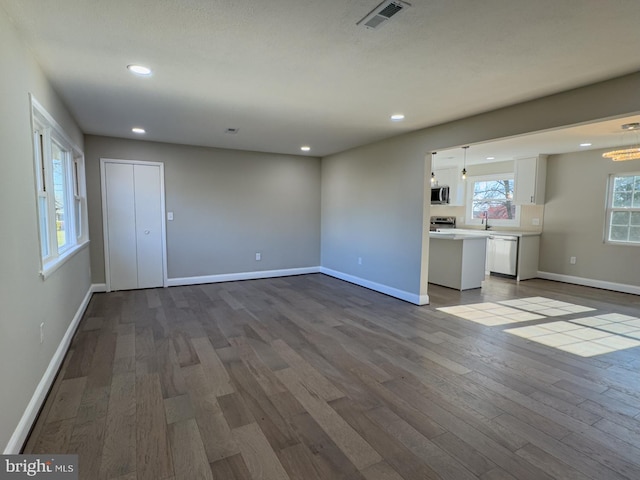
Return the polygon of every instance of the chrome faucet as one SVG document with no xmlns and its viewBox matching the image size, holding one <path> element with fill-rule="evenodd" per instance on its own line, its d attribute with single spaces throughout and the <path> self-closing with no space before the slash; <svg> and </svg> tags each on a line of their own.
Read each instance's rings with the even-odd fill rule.
<svg viewBox="0 0 640 480">
<path fill-rule="evenodd" d="M 485 228 L 484 229 L 485 231 L 490 229 L 491 228 L 488 224 L 488 212 L 485 211 L 483 215 L 482 224 L 484 224 Z"/>
</svg>

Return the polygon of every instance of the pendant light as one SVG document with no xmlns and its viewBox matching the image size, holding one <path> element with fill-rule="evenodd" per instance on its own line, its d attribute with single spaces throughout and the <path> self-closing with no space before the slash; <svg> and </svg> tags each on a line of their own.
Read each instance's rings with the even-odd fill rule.
<svg viewBox="0 0 640 480">
<path fill-rule="evenodd" d="M 623 124 L 621 127 L 623 131 L 623 140 L 624 138 L 624 132 L 629 131 L 634 131 L 636 134 L 636 145 L 629 148 L 609 151 L 602 154 L 603 158 L 609 158 L 614 161 L 619 161 L 636 160 L 640 159 L 640 144 L 637 140 L 640 129 L 640 123 L 636 123 Z"/>
<path fill-rule="evenodd" d="M 431 180 L 431 185 L 433 186 L 437 185 L 437 180 L 434 172 L 433 171 L 433 166 L 434 158 L 437 153 L 435 151 L 431 153 L 432 157 L 432 165 Z"/>
<path fill-rule="evenodd" d="M 469 146 L 463 146 L 464 154 L 463 168 L 461 174 L 461 178 L 463 181 L 467 179 L 466 162 L 467 148 L 468 150 Z"/>
</svg>

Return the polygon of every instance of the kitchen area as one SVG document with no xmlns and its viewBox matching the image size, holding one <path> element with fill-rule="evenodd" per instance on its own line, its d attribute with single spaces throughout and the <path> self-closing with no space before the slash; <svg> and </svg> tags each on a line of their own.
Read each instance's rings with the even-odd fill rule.
<svg viewBox="0 0 640 480">
<path fill-rule="evenodd" d="M 466 148 L 461 149 L 432 154 L 432 172 L 428 183 L 431 189 L 431 213 L 429 229 L 429 283 L 461 290 L 480 288 L 487 275 L 494 275 L 512 279 L 517 282 L 537 277 L 540 240 L 544 211 L 546 164 L 547 157 L 543 155 L 500 161 L 490 157 L 470 159 Z"/>
</svg>

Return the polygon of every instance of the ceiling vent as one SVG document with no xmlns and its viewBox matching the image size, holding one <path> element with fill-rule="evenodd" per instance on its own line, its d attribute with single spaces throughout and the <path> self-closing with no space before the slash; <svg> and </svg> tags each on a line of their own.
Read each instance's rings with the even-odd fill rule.
<svg viewBox="0 0 640 480">
<path fill-rule="evenodd" d="M 240 128 L 227 128 L 225 131 L 225 133 L 234 135 L 238 133 L 239 129 Z"/>
<path fill-rule="evenodd" d="M 367 28 L 372 29 L 378 28 L 387 22 L 392 17 L 407 7 L 412 5 L 408 3 L 400 0 L 385 0 L 376 7 L 363 18 L 357 22 L 357 25 L 363 25 Z"/>
</svg>

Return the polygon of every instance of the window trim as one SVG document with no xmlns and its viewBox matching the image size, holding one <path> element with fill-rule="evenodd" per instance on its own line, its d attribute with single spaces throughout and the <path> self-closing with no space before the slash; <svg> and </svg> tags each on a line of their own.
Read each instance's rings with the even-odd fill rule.
<svg viewBox="0 0 640 480">
<path fill-rule="evenodd" d="M 640 242 L 620 241 L 610 240 L 609 237 L 612 216 L 615 211 L 624 211 L 629 212 L 640 211 L 640 208 L 614 208 L 612 205 L 613 201 L 614 187 L 615 179 L 621 177 L 633 177 L 640 176 L 640 172 L 625 172 L 609 173 L 607 180 L 607 194 L 605 204 L 605 218 L 603 236 L 603 243 L 607 245 L 618 246 L 640 247 Z"/>
<path fill-rule="evenodd" d="M 473 218 L 473 186 L 475 182 L 503 180 L 505 179 L 514 180 L 514 190 L 515 188 L 515 177 L 514 172 L 499 173 L 475 176 L 468 176 L 466 182 L 467 183 L 465 191 L 466 195 L 465 210 L 466 219 L 465 223 L 468 225 L 482 225 L 482 219 L 477 219 Z M 519 227 L 521 220 L 521 205 L 515 205 L 515 218 L 510 220 L 506 219 L 490 219 L 490 227 Z M 514 197 L 515 199 L 515 190 Z"/>
<path fill-rule="evenodd" d="M 38 101 L 30 93 L 32 138 L 34 161 L 34 178 L 38 239 L 38 247 L 40 262 L 40 275 L 44 281 L 77 253 L 89 245 L 84 158 L 83 152 L 69 137 L 62 128 Z M 62 249 L 58 248 L 56 228 L 55 195 L 53 191 L 53 172 L 52 145 L 54 141 L 66 152 L 64 161 L 65 199 L 65 229 L 67 244 Z M 41 206 L 42 199 L 44 199 L 46 213 L 42 215 Z"/>
</svg>

